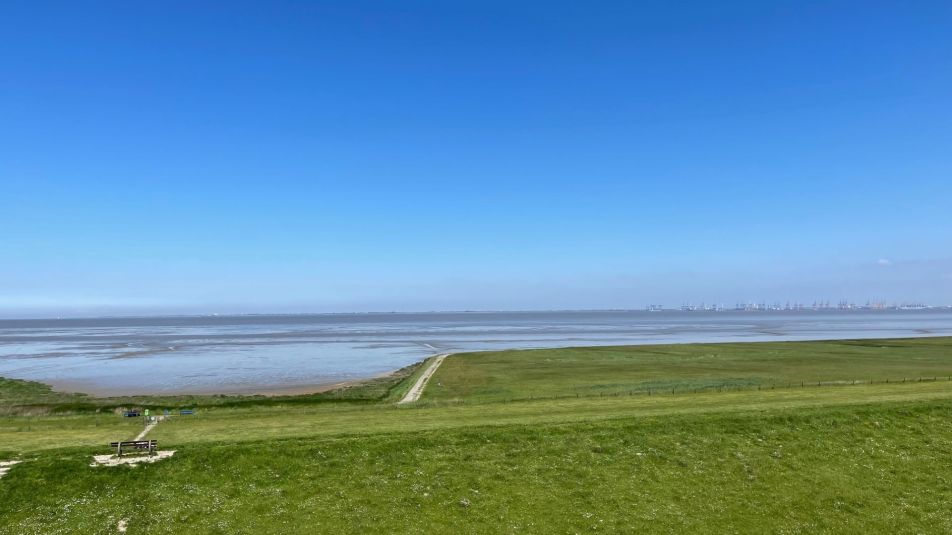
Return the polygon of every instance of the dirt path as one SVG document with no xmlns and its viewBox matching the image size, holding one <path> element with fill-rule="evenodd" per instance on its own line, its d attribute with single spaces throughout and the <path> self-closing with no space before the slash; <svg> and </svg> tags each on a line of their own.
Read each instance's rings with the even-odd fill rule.
<svg viewBox="0 0 952 535">
<path fill-rule="evenodd" d="M 408 403 L 417 401 L 421 396 L 426 385 L 448 354 L 442 354 L 435 357 L 429 366 L 419 378 L 403 399 L 398 402 L 400 404 Z"/>
<path fill-rule="evenodd" d="M 137 435 L 133 440 L 143 440 L 146 435 L 161 421 L 164 419 L 164 416 L 158 416 L 155 421 L 151 422 L 144 428 L 142 432 Z"/>
</svg>

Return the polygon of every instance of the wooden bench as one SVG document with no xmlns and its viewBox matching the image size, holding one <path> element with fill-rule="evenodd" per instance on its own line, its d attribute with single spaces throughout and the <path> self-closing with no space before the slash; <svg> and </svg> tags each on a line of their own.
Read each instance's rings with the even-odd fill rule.
<svg viewBox="0 0 952 535">
<path fill-rule="evenodd" d="M 113 442 L 109 443 L 111 447 L 116 449 L 117 453 L 117 456 L 121 457 L 123 448 L 130 448 L 138 450 L 148 449 L 149 455 L 154 455 L 157 445 L 157 440 L 152 439 L 150 440 L 133 440 Z"/>
<path fill-rule="evenodd" d="M 194 414 L 194 410 L 190 409 L 183 409 L 179 411 L 180 415 L 192 415 Z"/>
<path fill-rule="evenodd" d="M 140 411 L 136 410 L 132 410 L 128 411 L 124 411 L 122 414 L 123 417 L 139 417 L 140 415 Z"/>
</svg>

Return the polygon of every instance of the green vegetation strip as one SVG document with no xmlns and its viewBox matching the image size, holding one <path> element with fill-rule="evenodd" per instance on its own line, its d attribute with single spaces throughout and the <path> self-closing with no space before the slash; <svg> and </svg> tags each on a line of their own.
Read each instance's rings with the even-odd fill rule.
<svg viewBox="0 0 952 535">
<path fill-rule="evenodd" d="M 703 394 L 688 394 L 523 401 L 510 403 L 435 405 L 409 408 L 383 405 L 339 406 L 320 405 L 285 407 L 207 408 L 192 416 L 175 416 L 155 428 L 148 436 L 159 440 L 163 447 L 175 447 L 191 443 L 361 434 L 394 433 L 481 426 L 551 424 L 653 416 L 708 413 L 737 413 L 895 401 L 952 400 L 952 382 L 892 384 L 754 391 L 711 392 Z M 89 414 L 31 419 L 20 417 L 0 418 L 0 451 L 20 453 L 67 446 L 93 446 L 134 436 L 141 424 L 128 424 L 117 416 Z"/>
<path fill-rule="evenodd" d="M 687 391 L 732 388 L 750 388 L 838 382 L 870 382 L 901 381 L 905 378 L 952 377 L 952 337 L 931 338 L 827 341 L 623 346 L 487 352 L 452 355 L 446 359 L 424 392 L 422 400 L 445 401 L 489 402 L 543 397 L 592 396 L 677 390 Z"/>
</svg>

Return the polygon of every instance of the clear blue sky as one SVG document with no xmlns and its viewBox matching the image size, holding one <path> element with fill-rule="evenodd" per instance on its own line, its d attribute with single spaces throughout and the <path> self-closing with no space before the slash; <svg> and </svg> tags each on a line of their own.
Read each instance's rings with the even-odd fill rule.
<svg viewBox="0 0 952 535">
<path fill-rule="evenodd" d="M 830 299 L 952 302 L 952 6 L 951 2 L 416 2 L 76 2 L 6 1 L 0 4 L 0 316 L 156 313 L 589 308 L 638 308 L 647 303 L 718 302 Z"/>
</svg>

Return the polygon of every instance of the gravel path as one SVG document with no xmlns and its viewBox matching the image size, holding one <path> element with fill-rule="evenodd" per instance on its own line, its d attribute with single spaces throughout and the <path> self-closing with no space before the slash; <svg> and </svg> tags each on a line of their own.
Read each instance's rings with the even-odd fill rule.
<svg viewBox="0 0 952 535">
<path fill-rule="evenodd" d="M 426 385 L 448 354 L 442 354 L 435 357 L 429 366 L 401 401 L 397 402 L 400 404 L 408 403 L 417 401 L 421 396 Z"/>
<path fill-rule="evenodd" d="M 143 440 L 146 435 L 161 421 L 164 419 L 164 416 L 158 416 L 155 421 L 152 422 L 147 425 L 140 434 L 136 436 L 133 440 Z"/>
</svg>

